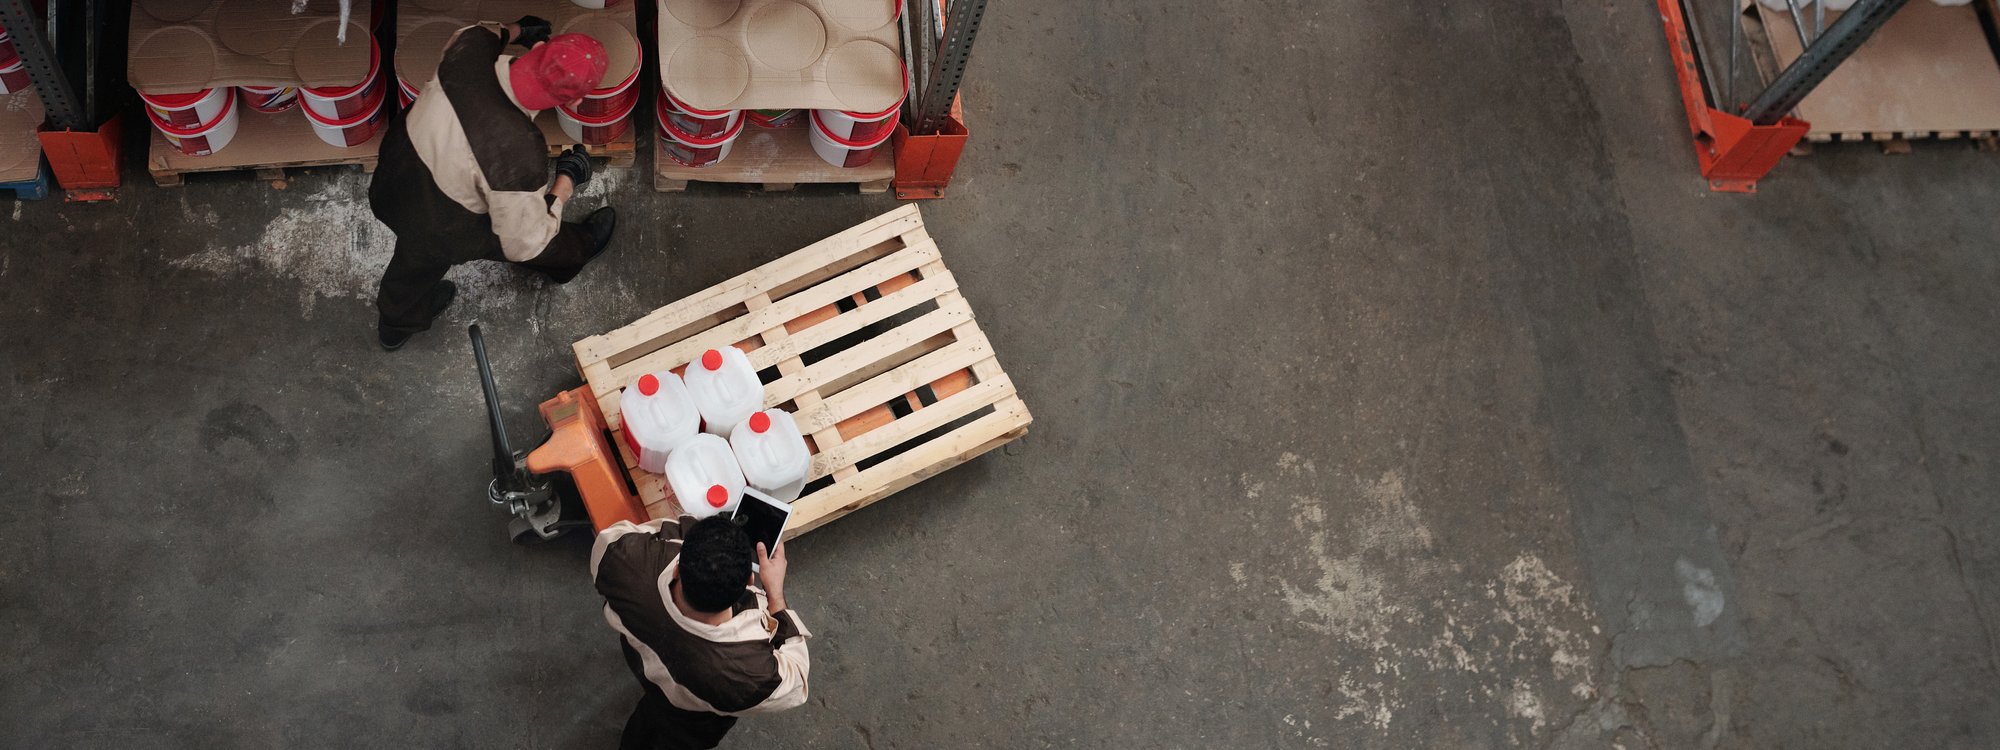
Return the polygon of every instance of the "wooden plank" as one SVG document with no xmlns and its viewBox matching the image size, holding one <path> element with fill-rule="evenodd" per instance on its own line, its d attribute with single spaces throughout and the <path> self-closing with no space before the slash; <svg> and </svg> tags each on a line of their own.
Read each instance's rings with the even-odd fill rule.
<svg viewBox="0 0 2000 750">
<path fill-rule="evenodd" d="M 688 167 L 675 161 L 664 148 L 654 148 L 656 190 L 684 190 L 687 182 L 734 183 L 761 184 L 766 191 L 783 191 L 796 184 L 858 183 L 866 187 L 880 184 L 883 189 L 895 174 L 892 144 L 884 143 L 869 164 L 852 168 L 836 167 L 819 158 L 813 150 L 806 127 L 763 128 L 747 124 L 724 159 L 705 167 Z"/>
<path fill-rule="evenodd" d="M 749 360 L 760 370 L 798 356 L 813 349 L 934 299 L 942 293 L 955 288 L 955 279 L 948 273 L 927 273 L 923 280 L 796 333 L 789 333 L 781 342 L 765 336 L 766 345 L 748 353 Z M 775 330 L 784 331 L 782 325 Z"/>
<path fill-rule="evenodd" d="M 955 341 L 843 390 L 833 393 L 823 393 L 823 407 L 817 410 L 800 410 L 795 416 L 802 429 L 818 430 L 836 425 L 865 411 L 959 370 L 968 368 L 993 356 L 989 343 L 979 333 L 954 331 Z"/>
<path fill-rule="evenodd" d="M 732 345 L 842 299 L 853 296 L 890 278 L 907 273 L 937 258 L 938 252 L 934 242 L 911 247 L 731 320 L 698 333 L 612 368 L 611 375 L 618 382 L 628 381 L 644 373 L 669 369 L 686 364 L 707 349 Z M 868 304 L 869 307 L 881 304 L 882 299 Z M 920 300 L 908 300 L 912 304 Z"/>
<path fill-rule="evenodd" d="M 959 305 L 943 306 L 858 345 L 812 364 L 798 374 L 783 377 L 766 385 L 766 405 L 770 406 L 790 401 L 798 394 L 810 389 L 817 389 L 823 398 L 833 398 L 833 392 L 824 387 L 872 363 L 880 361 L 886 355 L 895 353 L 949 331 L 971 319 L 970 309 Z M 815 425 L 812 429 L 823 429 L 825 425 Z"/>
<path fill-rule="evenodd" d="M 824 450 L 814 459 L 808 481 L 815 480 L 837 469 L 854 465 L 863 460 L 969 415 L 1015 393 L 1011 381 L 1004 376 L 994 380 L 985 381 L 908 414 L 883 427 L 872 430 L 829 450 Z"/>
<path fill-rule="evenodd" d="M 994 412 L 913 449 L 800 499 L 793 504 L 794 512 L 785 538 L 793 538 L 877 501 L 886 496 L 958 465 L 1019 437 L 1033 420 L 1019 398 L 1009 398 L 997 405 Z"/>
<path fill-rule="evenodd" d="M 2000 68 L 1985 38 L 1975 9 L 1969 5 L 1946 7 L 1927 2 L 1911 2 L 1898 11 L 1861 48 L 1834 70 L 1798 107 L 1799 116 L 1811 123 L 1810 137 L 1817 133 L 1837 134 L 1831 140 L 1846 140 L 1845 135 L 1862 135 L 1886 141 L 1908 134 L 2000 128 Z M 1776 33 L 1793 29 L 1790 13 L 1752 3 L 1769 33 L 1765 35 L 1779 68 L 1789 65 L 1802 51 L 1796 33 Z M 1827 24 L 1831 26 L 1841 13 L 1828 12 Z"/>
<path fill-rule="evenodd" d="M 604 334 L 587 337 L 572 345 L 580 367 L 613 358 L 633 348 L 644 346 L 685 326 L 737 306 L 755 294 L 773 292 L 785 284 L 819 269 L 838 264 L 843 258 L 866 251 L 921 224 L 921 216 L 915 204 L 907 204 L 826 239 L 658 309 L 628 325 Z"/>
<path fill-rule="evenodd" d="M 173 146 L 154 128 L 149 128 L 148 170 L 158 183 L 162 175 L 180 175 L 192 173 L 356 164 L 372 164 L 376 161 L 386 123 L 371 140 L 355 147 L 341 148 L 327 144 L 316 136 L 310 124 L 296 109 L 273 114 L 256 112 L 239 106 L 237 133 L 224 148 L 205 156 L 187 156 Z"/>
</svg>

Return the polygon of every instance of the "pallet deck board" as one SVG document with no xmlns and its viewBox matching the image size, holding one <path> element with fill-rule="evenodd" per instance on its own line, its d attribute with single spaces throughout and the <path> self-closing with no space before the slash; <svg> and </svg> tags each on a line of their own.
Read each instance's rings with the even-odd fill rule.
<svg viewBox="0 0 2000 750">
<path fill-rule="evenodd" d="M 801 122 L 785 127 L 767 128 L 746 124 L 727 157 L 710 166 L 698 168 L 681 165 L 656 144 L 654 150 L 655 190 L 665 192 L 682 191 L 691 182 L 758 184 L 771 191 L 790 189 L 798 184 L 854 183 L 865 193 L 885 192 L 894 174 L 894 157 L 891 144 L 885 142 L 868 165 L 852 168 L 834 167 L 818 157 L 811 146 L 807 129 Z"/>
<path fill-rule="evenodd" d="M 148 171 L 159 185 L 177 185 L 184 174 L 225 171 L 246 171 L 355 164 L 370 172 L 374 170 L 386 125 L 369 141 L 353 147 L 341 148 L 330 145 L 319 139 L 301 111 L 302 104 L 282 112 L 262 113 L 239 106 L 238 132 L 225 147 L 207 156 L 187 156 L 174 147 L 154 128 L 149 128 Z"/>
<path fill-rule="evenodd" d="M 906 206 L 654 311 L 628 326 L 574 343 L 577 365 L 614 435 L 613 443 L 647 513 L 657 518 L 680 512 L 662 476 L 641 470 L 623 439 L 618 409 L 624 386 L 644 373 L 681 367 L 711 347 L 733 344 L 745 347 L 759 370 L 776 368 L 778 376 L 764 388 L 766 406 L 791 405 L 814 454 L 808 481 L 820 486 L 797 499 L 789 536 L 799 535 L 1024 435 L 1033 418 L 1000 364 L 914 206 Z M 905 285 L 884 293 L 878 287 L 893 282 Z M 802 357 L 811 351 L 819 358 L 809 364 Z"/>
</svg>

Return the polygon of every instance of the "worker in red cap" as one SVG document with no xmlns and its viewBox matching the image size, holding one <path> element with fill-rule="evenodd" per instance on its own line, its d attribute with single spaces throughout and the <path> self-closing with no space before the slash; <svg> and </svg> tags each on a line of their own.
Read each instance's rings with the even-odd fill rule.
<svg viewBox="0 0 2000 750">
<path fill-rule="evenodd" d="M 575 33 L 552 37 L 549 22 L 528 15 L 511 24 L 485 23 L 461 29 L 446 46 L 434 79 L 425 84 L 413 106 L 387 130 L 370 190 L 370 203 L 375 216 L 396 234 L 396 245 L 378 291 L 379 344 L 391 352 L 428 327 L 451 304 L 457 288 L 443 277 L 452 266 L 476 260 L 506 261 L 537 271 L 556 283 L 566 283 L 607 247 L 616 222 L 612 207 L 599 208 L 580 223 L 562 221 L 564 207 L 576 189 L 590 178 L 591 164 L 579 145 L 556 157 L 552 181 L 546 140 L 533 119 L 537 112 L 578 100 L 597 87 L 607 70 L 607 52 L 597 40 Z M 518 56 L 504 54 L 509 42 L 527 49 Z"/>
</svg>

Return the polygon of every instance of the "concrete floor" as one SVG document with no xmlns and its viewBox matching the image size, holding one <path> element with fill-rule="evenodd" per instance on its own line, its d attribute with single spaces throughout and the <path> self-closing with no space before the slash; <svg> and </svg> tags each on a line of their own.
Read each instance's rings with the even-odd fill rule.
<svg viewBox="0 0 2000 750">
<path fill-rule="evenodd" d="M 743 722 L 727 747 L 1982 748 L 2000 745 L 2000 676 L 1992 626 L 2000 593 L 2000 292 L 1995 156 L 1947 143 L 1892 158 L 1865 147 L 1828 148 L 1782 165 L 1756 196 L 1712 195 L 1699 183 L 1651 3 L 1165 3 L 993 4 L 967 85 L 975 137 L 948 199 L 923 205 L 929 225 L 1038 422 L 1028 438 L 795 542 L 793 600 L 814 630 L 813 699 L 803 710 Z M 583 540 L 519 549 L 483 497 L 486 440 L 464 323 L 483 322 L 517 433 L 530 432 L 534 401 L 575 382 L 566 346 L 893 206 L 842 192 L 653 194 L 645 171 L 599 179 L 584 205 L 611 200 L 626 216 L 615 251 L 566 288 L 496 266 L 460 269 L 461 299 L 438 328 L 392 356 L 373 348 L 372 289 L 389 247 L 353 170 L 324 170 L 277 192 L 240 174 L 158 190 L 136 172 L 116 205 L 14 204 L 0 261 L 0 344 L 6 450 L 0 452 L 0 745 L 11 747 L 610 747 L 636 695 L 585 576 Z"/>
</svg>

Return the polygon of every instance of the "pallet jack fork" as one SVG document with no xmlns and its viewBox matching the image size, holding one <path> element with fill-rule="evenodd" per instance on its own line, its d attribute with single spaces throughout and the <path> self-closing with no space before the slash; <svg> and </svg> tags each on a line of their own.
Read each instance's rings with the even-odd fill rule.
<svg viewBox="0 0 2000 750">
<path fill-rule="evenodd" d="M 479 370 L 492 440 L 494 478 L 488 488 L 488 500 L 510 512 L 509 533 L 517 544 L 544 541 L 581 528 L 601 529 L 624 519 L 640 524 L 647 519 L 636 492 L 620 467 L 611 464 L 608 457 L 617 455 L 607 441 L 607 426 L 587 387 L 561 392 L 539 406 L 540 414 L 551 429 L 550 437 L 530 452 L 512 449 L 499 404 L 497 389 L 478 324 L 467 328 Z"/>
</svg>

